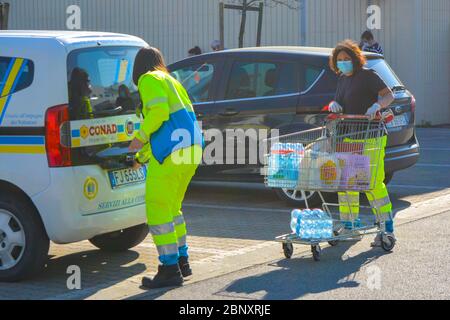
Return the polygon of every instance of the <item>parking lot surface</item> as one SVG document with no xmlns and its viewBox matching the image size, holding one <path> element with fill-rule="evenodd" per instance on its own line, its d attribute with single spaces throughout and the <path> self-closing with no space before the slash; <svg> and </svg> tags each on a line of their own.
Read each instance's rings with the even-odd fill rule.
<svg viewBox="0 0 450 320">
<path fill-rule="evenodd" d="M 157 253 L 150 237 L 138 247 L 125 253 L 115 254 L 103 253 L 86 241 L 68 245 L 51 245 L 50 258 L 46 269 L 38 278 L 20 283 L 0 283 L 0 299 L 153 299 L 157 298 L 174 299 L 190 298 L 209 299 L 276 299 L 360 297 L 364 298 L 383 297 L 379 291 L 364 291 L 362 271 L 367 260 L 375 259 L 382 270 L 389 270 L 407 265 L 402 277 L 396 278 L 386 275 L 385 281 L 395 282 L 386 297 L 400 297 L 409 290 L 415 290 L 412 298 L 428 297 L 449 298 L 449 265 L 448 256 L 450 240 L 449 232 L 450 176 L 450 129 L 417 129 L 422 152 L 419 164 L 414 167 L 396 174 L 389 187 L 397 216 L 399 245 L 393 253 L 385 256 L 367 249 L 371 239 L 365 239 L 356 245 L 344 245 L 331 249 L 325 248 L 324 258 L 319 267 L 312 262 L 308 248 L 296 247 L 297 255 L 290 261 L 284 260 L 281 246 L 272 240 L 277 236 L 289 232 L 290 206 L 280 201 L 273 191 L 257 184 L 213 183 L 194 182 L 189 191 L 184 208 L 185 216 L 188 224 L 191 259 L 195 274 L 182 289 L 147 292 L 139 288 L 142 276 L 155 274 L 157 267 Z M 66 283 L 70 275 L 67 271 L 69 266 L 78 266 L 81 271 L 81 290 L 69 290 Z M 286 293 L 280 293 L 282 284 L 289 278 L 302 286 L 291 284 Z M 411 279 L 420 279 L 415 285 L 403 285 Z M 316 282 L 309 277 L 322 279 Z M 339 268 L 336 260 L 344 267 Z M 343 281 L 346 286 L 338 286 Z"/>
</svg>

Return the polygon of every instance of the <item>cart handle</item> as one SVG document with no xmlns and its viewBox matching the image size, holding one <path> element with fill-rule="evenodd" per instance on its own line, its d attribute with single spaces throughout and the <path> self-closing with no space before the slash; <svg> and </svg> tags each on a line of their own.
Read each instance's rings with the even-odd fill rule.
<svg viewBox="0 0 450 320">
<path fill-rule="evenodd" d="M 347 119 L 360 120 L 370 120 L 370 117 L 365 115 L 354 115 L 334 114 L 334 113 L 327 116 L 327 120 Z M 378 114 L 377 115 L 373 121 L 383 121 L 387 124 L 393 120 L 393 114 L 389 113 L 387 115 L 383 115 L 380 111 L 376 113 Z"/>
</svg>

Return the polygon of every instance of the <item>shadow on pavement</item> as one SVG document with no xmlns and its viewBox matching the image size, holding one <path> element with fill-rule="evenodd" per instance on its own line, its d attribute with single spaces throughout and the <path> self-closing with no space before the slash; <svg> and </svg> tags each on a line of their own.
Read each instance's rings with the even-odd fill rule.
<svg viewBox="0 0 450 320">
<path fill-rule="evenodd" d="M 190 236 L 204 237 L 238 239 L 269 241 L 274 240 L 277 236 L 291 232 L 289 227 L 290 221 L 290 212 L 293 208 L 291 207 L 284 212 L 276 211 L 272 212 L 268 211 L 254 211 L 224 210 L 216 209 L 200 210 L 196 211 L 193 207 L 185 211 L 185 216 Z M 403 200 L 393 199 L 395 209 L 404 209 L 410 207 L 411 203 Z M 363 221 L 374 219 L 373 215 L 369 212 L 360 211 Z M 363 200 L 360 204 L 364 204 Z"/>
<path fill-rule="evenodd" d="M 330 247 L 323 249 L 321 262 L 314 262 L 310 255 L 290 260 L 281 260 L 273 266 L 281 269 L 263 274 L 240 279 L 236 281 L 215 295 L 239 298 L 274 300 L 288 300 L 301 298 L 308 294 L 321 293 L 341 288 L 353 288 L 365 285 L 354 280 L 353 276 L 356 272 L 360 271 L 363 266 L 375 260 L 386 253 L 380 249 L 373 249 L 359 254 L 342 261 L 345 253 L 352 245 L 352 243 L 341 243 L 336 247 Z"/>
<path fill-rule="evenodd" d="M 146 266 L 138 262 L 139 254 L 134 251 L 130 251 L 119 253 L 108 253 L 97 250 L 91 250 L 53 258 L 51 257 L 44 272 L 34 279 L 15 284 L 0 283 L 1 299 L 35 299 L 39 300 L 44 299 L 83 299 L 88 297 L 103 289 L 108 288 L 129 278 L 142 273 L 146 271 Z M 67 268 L 70 266 L 78 266 L 81 270 L 81 284 L 82 290 L 69 290 L 67 287 L 67 281 L 71 274 L 67 274 Z"/>
</svg>

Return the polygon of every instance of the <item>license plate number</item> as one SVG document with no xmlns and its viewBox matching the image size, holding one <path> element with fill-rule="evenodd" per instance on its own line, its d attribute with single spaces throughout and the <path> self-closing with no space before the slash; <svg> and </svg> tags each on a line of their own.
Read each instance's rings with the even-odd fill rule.
<svg viewBox="0 0 450 320">
<path fill-rule="evenodd" d="M 109 177 L 112 189 L 114 189 L 122 186 L 136 184 L 144 182 L 146 180 L 147 170 L 145 165 L 137 170 L 131 169 L 132 168 L 110 171 L 109 173 Z"/>
<path fill-rule="evenodd" d="M 391 128 L 405 126 L 408 124 L 408 120 L 406 115 L 401 115 L 394 117 L 393 121 L 392 121 L 386 125 L 388 126 L 386 127 Z"/>
</svg>

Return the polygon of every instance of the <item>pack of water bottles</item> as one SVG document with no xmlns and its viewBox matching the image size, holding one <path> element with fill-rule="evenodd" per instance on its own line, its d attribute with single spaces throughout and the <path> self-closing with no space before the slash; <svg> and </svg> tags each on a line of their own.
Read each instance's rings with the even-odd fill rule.
<svg viewBox="0 0 450 320">
<path fill-rule="evenodd" d="M 275 143 L 271 148 L 271 152 L 268 161 L 268 166 L 267 183 L 269 187 L 280 188 L 289 188 L 296 189 L 298 182 L 300 164 L 304 156 L 305 150 L 303 144 L 299 143 Z"/>
<path fill-rule="evenodd" d="M 317 209 L 312 210 L 308 209 L 302 210 L 297 209 L 292 211 L 291 216 L 291 230 L 300 238 L 306 240 L 314 240 L 329 239 L 333 237 L 333 220 L 323 210 Z"/>
</svg>

